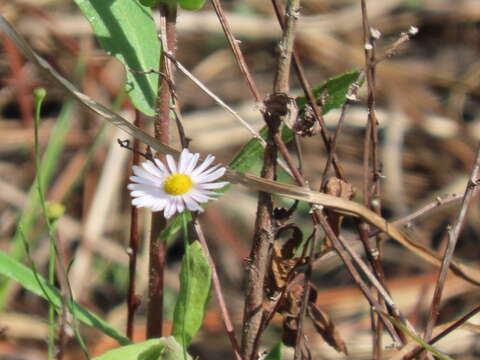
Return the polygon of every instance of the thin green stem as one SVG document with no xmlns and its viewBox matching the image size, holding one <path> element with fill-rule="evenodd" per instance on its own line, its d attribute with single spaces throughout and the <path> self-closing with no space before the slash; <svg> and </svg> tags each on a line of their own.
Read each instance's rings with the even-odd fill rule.
<svg viewBox="0 0 480 360">
<path fill-rule="evenodd" d="M 185 281 L 186 299 L 185 304 L 189 304 L 189 299 L 190 293 L 189 289 L 190 269 L 189 245 L 188 222 L 188 218 L 187 211 L 185 211 L 181 214 L 182 218 L 182 226 L 185 251 L 184 249 L 185 268 L 186 272 Z M 186 315 L 184 312 L 182 327 L 182 344 L 183 354 L 184 360 L 187 360 L 187 353 L 186 330 Z"/>
<path fill-rule="evenodd" d="M 52 237 L 54 230 L 47 214 L 43 186 L 41 179 L 41 166 L 39 144 L 39 137 L 40 115 L 41 107 L 46 94 L 45 89 L 38 88 L 34 92 L 35 107 L 34 114 L 34 146 L 35 160 L 36 178 L 35 180 L 38 193 L 46 224 L 49 230 L 50 240 L 50 256 L 48 270 L 48 280 L 51 285 L 54 285 L 55 277 L 55 243 Z M 49 301 L 48 322 L 48 360 L 53 359 L 55 355 L 55 306 Z"/>
</svg>

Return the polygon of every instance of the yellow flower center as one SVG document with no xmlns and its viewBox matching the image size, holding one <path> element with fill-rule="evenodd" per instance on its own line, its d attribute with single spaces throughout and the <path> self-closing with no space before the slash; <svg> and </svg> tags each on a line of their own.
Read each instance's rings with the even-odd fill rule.
<svg viewBox="0 0 480 360">
<path fill-rule="evenodd" d="M 167 194 L 174 195 L 180 195 L 184 194 L 190 190 L 193 186 L 192 180 L 188 175 L 176 173 L 173 173 L 166 179 L 163 186 L 164 190 Z"/>
</svg>

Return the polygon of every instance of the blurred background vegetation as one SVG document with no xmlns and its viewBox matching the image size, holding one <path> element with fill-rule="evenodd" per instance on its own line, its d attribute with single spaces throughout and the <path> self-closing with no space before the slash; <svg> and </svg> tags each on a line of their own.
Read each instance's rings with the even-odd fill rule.
<svg viewBox="0 0 480 360">
<path fill-rule="evenodd" d="M 126 319 L 127 258 L 126 249 L 129 230 L 129 198 L 126 188 L 131 154 L 117 145 L 117 139 L 128 137 L 69 99 L 61 90 L 50 85 L 5 36 L 0 40 L 0 250 L 11 251 L 20 215 L 30 247 L 30 254 L 39 271 L 45 274 L 48 258 L 48 234 L 28 194 L 35 175 L 33 151 L 33 88 L 40 86 L 48 88 L 40 131 L 41 150 L 50 149 L 47 200 L 64 203 L 67 213 L 57 222 L 61 253 L 67 262 L 75 258 L 69 277 L 76 301 L 101 314 L 110 324 L 124 331 Z M 418 35 L 402 46 L 394 56 L 377 67 L 377 102 L 383 170 L 383 215 L 390 219 L 402 217 L 442 195 L 463 192 L 480 137 L 480 5 L 477 0 L 367 0 L 370 24 L 382 33 L 376 48 L 380 55 L 412 25 L 419 29 Z M 0 3 L 0 11 L 44 58 L 91 97 L 131 118 L 133 111 L 123 91 L 124 71 L 122 65 L 99 48 L 89 24 L 71 0 L 17 0 Z M 296 45 L 311 83 L 315 85 L 334 75 L 365 66 L 359 0 L 303 0 Z M 212 90 L 259 130 L 263 122 L 242 77 L 209 2 L 200 12 L 179 12 L 177 58 Z M 220 274 L 229 308 L 239 330 L 243 306 L 244 259 L 248 256 L 256 205 L 256 195 L 236 185 L 218 201 L 210 205 L 201 219 Z M 368 305 L 336 258 L 316 268 L 315 281 L 319 289 L 318 304 L 332 318 L 351 352 L 347 357 L 330 348 L 307 326 L 314 359 L 368 359 L 372 355 Z M 194 86 L 190 80 L 177 72 L 177 92 L 192 150 L 214 154 L 226 164 L 251 136 L 243 127 Z M 263 96 L 271 92 L 280 30 L 269 2 L 258 0 L 221 1 Z M 43 359 L 46 355 L 46 302 L 14 285 L 0 319 L 0 359 Z M 384 258 L 389 288 L 399 307 L 421 329 L 430 306 L 436 270 L 392 242 L 384 242 Z M 337 150 L 348 179 L 361 190 L 364 127 L 366 123 L 365 89 L 360 90 L 359 101 L 350 108 Z M 231 356 L 216 302 L 212 300 L 200 335 L 195 338 L 192 353 L 206 360 Z M 431 249 L 442 249 L 446 243 L 446 226 L 454 221 L 459 203 L 442 207 L 416 222 L 407 230 Z M 479 291 L 456 277 L 448 278 L 439 323 L 451 322 L 479 303 Z M 474 318 L 468 327 L 458 330 L 440 342 L 439 347 L 458 359 L 479 359 L 480 353 L 479 329 Z M 479 262 L 480 209 L 476 204 L 470 210 L 468 218 L 455 255 L 472 262 Z M 317 188 L 326 158 L 319 136 L 304 139 L 305 173 L 313 188 Z M 177 289 L 181 241 L 172 241 L 168 250 L 166 318 L 171 319 Z M 93 356 L 115 346 L 115 342 L 90 329 L 82 330 Z M 147 250 L 142 246 L 138 272 L 138 292 L 143 300 L 147 283 Z M 137 318 L 135 340 L 144 339 L 143 303 Z M 307 235 L 311 230 L 306 205 L 297 217 Z M 68 358 L 79 358 L 78 345 L 72 339 L 68 349 Z M 340 114 L 334 110 L 325 119 L 333 130 Z M 272 344 L 278 341 L 279 330 L 271 325 L 269 332 Z M 302 93 L 295 79 L 291 92 Z M 149 227 L 142 215 L 142 229 Z M 175 133 L 171 142 L 178 144 Z M 345 228 L 347 239 L 349 224 Z"/>
</svg>

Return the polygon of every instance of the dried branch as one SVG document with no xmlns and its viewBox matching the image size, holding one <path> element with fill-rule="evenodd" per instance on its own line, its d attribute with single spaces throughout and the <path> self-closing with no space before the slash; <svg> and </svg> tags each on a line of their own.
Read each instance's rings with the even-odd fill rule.
<svg viewBox="0 0 480 360">
<path fill-rule="evenodd" d="M 459 235 L 464 224 L 468 210 L 476 190 L 479 184 L 480 158 L 480 143 L 477 146 L 477 153 L 475 161 L 464 195 L 459 213 L 454 226 L 448 229 L 448 241 L 436 284 L 429 316 L 424 336 L 424 340 L 428 342 L 432 335 L 433 328 L 438 317 L 442 294 L 449 266 L 452 261 L 453 255 Z"/>
<path fill-rule="evenodd" d="M 211 0 L 212 4 L 220 22 L 223 30 L 226 36 L 241 72 L 244 76 L 249 88 L 257 103 L 261 103 L 262 102 L 260 94 L 255 83 L 247 65 L 241 49 L 240 49 L 238 40 L 236 40 L 232 32 L 231 28 L 227 19 L 224 11 L 219 0 Z"/>
<path fill-rule="evenodd" d="M 365 206 L 373 209 L 377 214 L 381 215 L 381 206 L 380 171 L 378 141 L 378 123 L 375 110 L 376 101 L 375 96 L 375 60 L 376 56 L 375 41 L 379 34 L 377 30 L 370 28 L 367 11 L 366 0 L 361 0 L 363 39 L 365 62 L 365 68 L 368 94 L 367 98 L 368 120 L 365 132 L 363 163 L 364 178 L 363 181 L 363 199 Z M 380 239 L 377 236 L 377 243 L 376 248 L 372 248 L 368 240 L 369 225 L 365 222 L 361 222 L 358 228 L 360 237 L 364 245 L 370 263 L 378 279 L 385 285 L 384 275 L 380 259 L 381 255 Z M 373 359 L 377 360 L 382 358 L 382 345 L 381 341 L 382 333 L 382 328 L 381 324 L 378 320 L 380 316 L 378 312 L 372 312 L 373 346 Z"/>
<path fill-rule="evenodd" d="M 266 192 L 260 192 L 258 196 L 257 212 L 256 216 L 255 231 L 251 251 L 248 259 L 247 270 L 247 285 L 245 293 L 245 303 L 243 321 L 241 350 L 243 358 L 247 360 L 256 359 L 258 343 L 256 340 L 260 329 L 264 311 L 262 306 L 264 298 L 264 285 L 268 267 L 271 248 L 274 238 L 273 200 L 272 195 Z M 275 145 L 269 141 L 265 150 L 263 167 L 261 174 L 262 178 L 275 180 L 276 168 L 277 150 Z M 278 126 L 269 127 L 269 132 L 275 131 L 278 132 Z"/>
<path fill-rule="evenodd" d="M 266 146 L 266 142 L 255 129 L 251 127 L 249 123 L 244 119 L 234 110 L 215 94 L 210 90 L 197 78 L 181 64 L 178 60 L 174 59 L 171 53 L 165 52 L 165 56 L 167 56 L 177 68 L 205 93 L 213 99 L 217 104 L 228 112 L 244 126 L 252 135 L 255 138 L 265 147 Z"/>
</svg>

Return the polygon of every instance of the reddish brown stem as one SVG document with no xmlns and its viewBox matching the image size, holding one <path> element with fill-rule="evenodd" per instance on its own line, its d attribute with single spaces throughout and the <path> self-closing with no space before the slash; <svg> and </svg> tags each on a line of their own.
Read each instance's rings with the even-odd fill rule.
<svg viewBox="0 0 480 360">
<path fill-rule="evenodd" d="M 163 333 L 163 309 L 164 287 L 164 276 L 165 258 L 166 252 L 165 243 L 159 236 L 161 232 L 166 226 L 166 222 L 163 213 L 154 213 L 152 216 L 152 226 L 150 240 L 149 288 L 149 299 L 147 309 L 147 338 L 161 337 Z M 155 134 L 155 138 L 164 144 L 169 144 L 169 125 L 170 101 L 171 95 L 168 80 L 162 75 L 159 81 L 160 84 L 157 102 L 157 112 L 154 124 Z M 177 10 L 175 6 L 161 5 L 160 8 L 161 20 L 165 22 L 165 29 L 167 41 L 167 51 L 173 54 L 175 49 L 176 35 L 176 24 Z M 160 72 L 166 74 L 166 58 L 162 57 Z"/>
<path fill-rule="evenodd" d="M 138 209 L 132 205 L 131 208 L 130 237 L 128 253 L 129 259 L 129 282 L 127 298 L 127 320 L 126 333 L 128 338 L 132 340 L 134 331 L 134 318 L 135 312 L 139 304 L 135 291 L 135 281 L 137 257 L 139 242 L 138 215 Z M 132 161 L 133 165 L 138 165 L 140 161 L 140 142 L 135 138 L 133 145 L 133 157 Z M 140 128 L 142 128 L 140 111 L 135 110 L 135 125 Z"/>
<path fill-rule="evenodd" d="M 150 257 L 149 270 L 149 295 L 147 311 L 147 338 L 161 337 L 163 333 L 163 308 L 164 286 L 164 274 L 166 249 L 165 248 L 165 242 L 158 236 L 165 227 L 166 223 L 165 219 L 162 214 L 154 214 L 157 216 L 152 216 L 152 225 L 150 241 L 150 248 L 149 253 Z"/>
<path fill-rule="evenodd" d="M 14 85 L 17 91 L 17 98 L 20 109 L 22 119 L 24 126 L 31 126 L 33 123 L 33 104 L 31 96 L 31 88 L 28 83 L 23 68 L 23 62 L 18 49 L 8 36 L 3 36 L 3 42 L 14 81 Z"/>
</svg>

